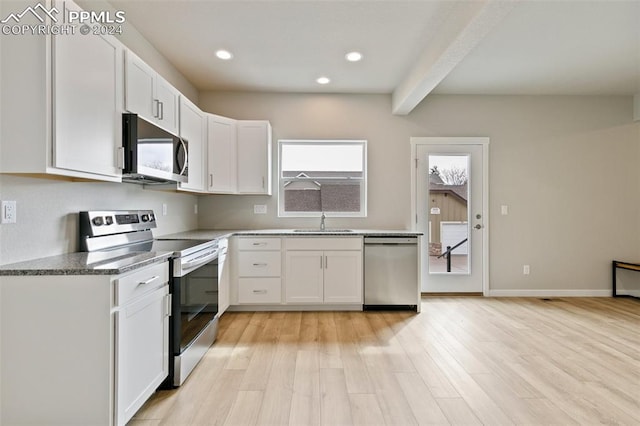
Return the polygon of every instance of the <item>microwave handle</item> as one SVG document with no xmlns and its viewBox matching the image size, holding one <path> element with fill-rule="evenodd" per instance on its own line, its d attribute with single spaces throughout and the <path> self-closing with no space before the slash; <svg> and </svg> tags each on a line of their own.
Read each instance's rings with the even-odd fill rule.
<svg viewBox="0 0 640 426">
<path fill-rule="evenodd" d="M 180 145 L 184 151 L 184 163 L 182 166 L 178 165 L 180 169 L 179 175 L 183 175 L 188 165 L 188 153 L 187 146 L 183 139 L 179 138 Z M 180 150 L 179 148 L 176 152 L 176 160 L 179 159 L 178 154 Z"/>
</svg>

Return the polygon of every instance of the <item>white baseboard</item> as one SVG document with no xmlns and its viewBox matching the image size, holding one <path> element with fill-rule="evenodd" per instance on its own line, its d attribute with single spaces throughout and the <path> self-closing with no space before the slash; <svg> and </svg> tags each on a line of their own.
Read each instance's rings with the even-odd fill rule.
<svg viewBox="0 0 640 426">
<path fill-rule="evenodd" d="M 544 289 L 524 289 L 520 290 L 510 289 L 508 290 L 490 289 L 487 296 L 494 297 L 612 297 L 612 290 L 590 290 L 586 289 L 580 290 L 566 290 Z"/>
</svg>

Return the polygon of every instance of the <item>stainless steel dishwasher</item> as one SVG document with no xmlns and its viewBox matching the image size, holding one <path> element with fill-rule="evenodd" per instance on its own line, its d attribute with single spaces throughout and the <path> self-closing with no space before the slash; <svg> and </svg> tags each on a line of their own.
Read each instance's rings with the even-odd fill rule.
<svg viewBox="0 0 640 426">
<path fill-rule="evenodd" d="M 388 309 L 411 310 L 417 311 L 419 300 L 418 263 L 418 238 L 414 236 L 408 237 L 398 237 L 373 236 L 364 238 L 364 310 L 384 310 Z"/>
</svg>

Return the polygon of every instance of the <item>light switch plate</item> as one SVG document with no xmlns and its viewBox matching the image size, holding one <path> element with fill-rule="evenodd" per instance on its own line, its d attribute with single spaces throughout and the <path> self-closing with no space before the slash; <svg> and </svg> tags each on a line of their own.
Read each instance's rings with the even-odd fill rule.
<svg viewBox="0 0 640 426">
<path fill-rule="evenodd" d="M 501 208 L 501 214 L 504 215 L 508 215 L 508 205 L 502 205 Z"/>
<path fill-rule="evenodd" d="M 267 212 L 267 206 L 265 205 L 254 205 L 254 214 L 266 214 Z"/>
</svg>

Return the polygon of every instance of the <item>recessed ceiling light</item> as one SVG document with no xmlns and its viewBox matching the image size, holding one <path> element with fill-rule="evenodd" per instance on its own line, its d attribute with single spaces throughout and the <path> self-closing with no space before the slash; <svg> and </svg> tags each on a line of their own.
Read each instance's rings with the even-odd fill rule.
<svg viewBox="0 0 640 426">
<path fill-rule="evenodd" d="M 348 61 L 352 62 L 356 62 L 361 60 L 363 56 L 360 52 L 354 51 L 346 54 L 345 57 Z"/>
<path fill-rule="evenodd" d="M 218 58 L 224 60 L 229 60 L 233 58 L 233 54 L 230 52 L 226 50 L 221 50 L 223 49 L 216 51 L 215 53 Z"/>
<path fill-rule="evenodd" d="M 322 76 L 324 77 L 320 77 L 315 81 L 319 84 L 328 84 L 330 81 L 331 80 L 327 77 Z"/>
</svg>

